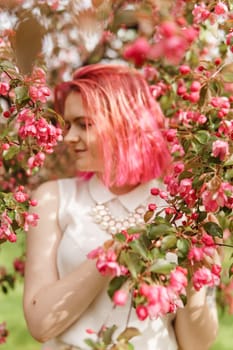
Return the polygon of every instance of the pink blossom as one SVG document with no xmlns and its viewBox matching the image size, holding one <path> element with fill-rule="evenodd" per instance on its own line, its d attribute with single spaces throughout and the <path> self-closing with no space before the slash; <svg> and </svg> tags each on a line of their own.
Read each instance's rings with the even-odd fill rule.
<svg viewBox="0 0 233 350">
<path fill-rule="evenodd" d="M 98 247 L 94 249 L 87 254 L 87 258 L 90 259 L 95 259 L 99 257 L 100 255 L 104 254 L 104 249 L 102 247 Z"/>
<path fill-rule="evenodd" d="M 177 130 L 175 129 L 169 129 L 165 131 L 164 134 L 168 142 L 174 142 L 177 138 Z"/>
<path fill-rule="evenodd" d="M 154 286 L 150 286 L 150 288 L 148 298 L 148 306 L 147 308 L 150 318 L 157 318 L 165 315 L 169 312 L 170 308 L 170 299 L 169 297 L 167 288 L 163 286 L 159 285 L 152 285 Z"/>
<path fill-rule="evenodd" d="M 4 344 L 6 341 L 6 339 L 8 335 L 8 330 L 6 328 L 6 323 L 4 322 L 0 324 L 0 344 Z"/>
<path fill-rule="evenodd" d="M 205 4 L 203 3 L 199 4 L 195 4 L 194 8 L 192 12 L 192 13 L 194 17 L 194 22 L 195 24 L 199 24 L 208 19 L 210 15 L 210 13 L 208 9 L 207 9 Z"/>
<path fill-rule="evenodd" d="M 21 203 L 22 203 L 28 200 L 29 197 L 27 193 L 20 191 L 18 191 L 14 193 L 14 196 L 15 200 Z"/>
<path fill-rule="evenodd" d="M 179 188 L 178 179 L 174 176 L 170 175 L 166 175 L 164 179 L 164 183 L 167 185 L 167 189 L 171 196 L 174 196 L 178 194 Z"/>
<path fill-rule="evenodd" d="M 211 269 L 211 272 L 219 278 L 220 278 L 220 274 L 222 269 L 220 265 L 216 264 L 214 264 Z"/>
<path fill-rule="evenodd" d="M 16 258 L 13 263 L 14 268 L 16 272 L 17 272 L 22 276 L 24 276 L 25 264 L 25 263 L 22 259 L 18 258 Z"/>
<path fill-rule="evenodd" d="M 169 283 L 169 287 L 177 294 L 186 294 L 186 292 L 185 288 L 186 288 L 188 283 L 187 276 L 187 270 L 181 267 L 182 266 L 178 266 L 174 269 L 176 270 L 171 271 L 170 276 Z"/>
<path fill-rule="evenodd" d="M 215 246 L 215 243 L 213 237 L 206 233 L 205 232 L 202 236 L 201 240 L 203 244 L 207 245 L 205 246 L 211 246 L 209 247 Z"/>
<path fill-rule="evenodd" d="M 152 195 L 156 196 L 160 193 L 160 189 L 156 188 L 152 188 L 150 192 L 151 192 Z"/>
<path fill-rule="evenodd" d="M 91 334 L 96 334 L 96 332 L 92 329 L 88 328 L 87 330 L 86 328 L 86 333 Z"/>
<path fill-rule="evenodd" d="M 179 174 L 184 171 L 184 166 L 185 168 L 184 163 L 180 162 L 178 162 L 174 164 L 174 172 L 177 174 Z"/>
<path fill-rule="evenodd" d="M 182 179 L 179 186 L 179 192 L 181 195 L 181 196 L 185 197 L 192 189 L 192 180 L 188 178 L 184 179 Z"/>
<path fill-rule="evenodd" d="M 218 97 L 213 97 L 211 100 L 211 104 L 215 107 L 230 108 L 230 105 L 229 98 L 225 96 L 220 96 Z"/>
<path fill-rule="evenodd" d="M 151 81 L 152 81 L 157 78 L 158 78 L 159 74 L 156 68 L 152 66 L 147 65 L 143 67 L 143 74 L 146 80 Z"/>
<path fill-rule="evenodd" d="M 219 1 L 216 5 L 214 9 L 214 13 L 218 15 L 222 15 L 228 12 L 228 8 L 227 7 L 223 2 Z"/>
<path fill-rule="evenodd" d="M 165 58 L 170 62 L 168 63 L 177 64 L 181 61 L 192 42 L 197 36 L 197 31 L 195 28 L 186 26 L 181 28 L 176 22 L 168 21 L 163 21 L 157 28 L 154 40 L 156 42 L 151 47 L 151 49 L 148 55 L 151 59 Z"/>
<path fill-rule="evenodd" d="M 17 237 L 15 233 L 11 232 L 8 236 L 7 238 L 9 242 L 10 241 L 11 243 L 15 243 L 17 241 Z"/>
<path fill-rule="evenodd" d="M 148 317 L 148 312 L 147 307 L 142 305 L 138 305 L 136 308 L 136 312 L 137 316 L 139 319 L 139 320 L 143 321 L 144 320 Z"/>
<path fill-rule="evenodd" d="M 166 191 L 162 191 L 162 189 L 159 194 L 160 198 L 167 200 L 168 198 L 168 193 Z"/>
<path fill-rule="evenodd" d="M 139 292 L 142 296 L 148 297 L 150 292 L 150 286 L 148 284 L 144 283 L 140 285 Z"/>
<path fill-rule="evenodd" d="M 17 116 L 17 120 L 19 123 L 23 122 L 27 122 L 28 120 L 33 121 L 35 120 L 35 115 L 29 108 L 25 108 L 23 109 L 19 112 Z"/>
<path fill-rule="evenodd" d="M 32 226 L 36 226 L 39 219 L 39 218 L 38 214 L 34 213 L 23 212 L 25 213 L 23 213 L 24 219 L 24 230 L 27 231 L 28 231 L 29 227 L 29 225 Z"/>
<path fill-rule="evenodd" d="M 118 276 L 122 275 L 122 271 L 121 267 L 117 261 L 117 257 L 116 253 L 112 250 L 104 251 L 99 250 L 99 253 L 97 249 L 96 251 L 92 252 L 90 256 L 95 256 L 95 254 L 98 254 L 97 259 L 96 266 L 99 272 L 104 276 L 109 275 L 115 277 L 113 276 Z"/>
<path fill-rule="evenodd" d="M 109 275 L 114 277 L 115 276 L 120 276 L 121 274 L 121 270 L 120 266 L 117 262 L 111 261 L 109 261 L 98 259 L 96 265 L 97 268 L 100 273 L 105 276 Z"/>
<path fill-rule="evenodd" d="M 31 156 L 28 160 L 29 174 L 30 174 L 32 169 L 36 167 L 39 167 L 43 165 L 45 158 L 45 154 L 42 152 L 38 152 L 35 156 Z"/>
<path fill-rule="evenodd" d="M 49 89 L 50 88 L 48 88 L 44 86 L 37 87 L 35 86 L 30 86 L 29 89 L 29 95 L 33 102 L 35 102 L 39 101 L 43 103 L 46 103 L 48 95 L 49 97 L 51 93 Z"/>
<path fill-rule="evenodd" d="M 141 37 L 141 38 L 136 39 L 134 43 L 129 45 L 125 48 L 123 56 L 126 59 L 134 61 L 135 65 L 142 65 L 146 59 L 148 54 L 150 50 L 150 46 L 148 42 L 145 38 Z"/>
<path fill-rule="evenodd" d="M 228 142 L 220 140 L 217 140 L 213 142 L 212 147 L 212 155 L 215 157 L 220 157 L 218 158 L 222 161 L 226 160 L 225 159 L 229 154 L 229 146 Z"/>
<path fill-rule="evenodd" d="M 201 195 L 202 200 L 206 211 L 209 212 L 216 212 L 219 208 L 220 206 L 224 206 L 224 203 L 226 199 L 226 196 L 221 192 L 216 192 L 214 193 L 208 190 L 205 190 Z"/>
<path fill-rule="evenodd" d="M 153 211 L 157 208 L 157 205 L 154 203 L 150 203 L 148 206 L 148 210 Z"/>
<path fill-rule="evenodd" d="M 126 291 L 122 290 L 118 290 L 114 292 L 113 299 L 112 299 L 115 305 L 122 306 L 124 306 L 126 304 L 128 296 L 128 293 Z"/>
<path fill-rule="evenodd" d="M 206 256 L 213 257 L 214 257 L 214 255 L 216 251 L 216 250 L 214 246 L 204 246 L 203 248 L 203 252 Z"/>
<path fill-rule="evenodd" d="M 188 74 L 189 72 L 190 74 L 191 68 L 187 65 L 181 65 L 179 68 L 180 73 L 184 75 Z"/>
<path fill-rule="evenodd" d="M 202 248 L 196 247 L 191 247 L 188 254 L 188 259 L 193 261 L 198 262 L 202 261 L 204 257 L 204 253 Z"/>
<path fill-rule="evenodd" d="M 233 33 L 231 30 L 230 33 L 227 34 L 226 39 L 226 44 L 228 45 L 232 45 L 233 43 Z"/>
<path fill-rule="evenodd" d="M 178 153 L 181 158 L 185 153 L 183 147 L 179 144 L 174 144 L 173 146 L 172 144 L 171 150 L 171 154 Z"/>
<path fill-rule="evenodd" d="M 203 267 L 197 269 L 194 273 L 192 279 L 193 284 L 194 288 L 198 291 L 199 290 L 204 286 L 208 286 L 213 287 L 219 284 L 220 280 L 220 276 L 218 274 L 214 273 L 209 269 L 207 267 L 203 266 Z M 215 268 L 214 268 L 214 272 L 218 271 L 218 269 L 215 270 Z"/>
<path fill-rule="evenodd" d="M 190 87 L 190 91 L 195 92 L 196 92 L 200 91 L 201 87 L 201 85 L 199 81 L 193 81 Z"/>
<path fill-rule="evenodd" d="M 222 120 L 219 125 L 218 132 L 230 137 L 232 140 L 233 138 L 233 120 Z"/>
<path fill-rule="evenodd" d="M 0 82 L 0 95 L 5 96 L 7 95 L 10 89 L 10 85 L 8 83 L 4 82 Z"/>
</svg>

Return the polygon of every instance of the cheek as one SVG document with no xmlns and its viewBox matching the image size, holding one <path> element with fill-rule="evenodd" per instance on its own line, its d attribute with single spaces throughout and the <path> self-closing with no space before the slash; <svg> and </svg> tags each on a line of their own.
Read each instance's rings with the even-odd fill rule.
<svg viewBox="0 0 233 350">
<path fill-rule="evenodd" d="M 103 152 L 101 147 L 98 142 L 91 142 L 89 145 L 89 150 L 93 158 L 97 161 L 102 161 L 103 159 Z"/>
</svg>

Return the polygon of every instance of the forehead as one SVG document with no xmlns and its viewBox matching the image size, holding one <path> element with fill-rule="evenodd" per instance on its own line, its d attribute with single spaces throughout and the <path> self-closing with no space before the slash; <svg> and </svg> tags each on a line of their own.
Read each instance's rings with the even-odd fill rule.
<svg viewBox="0 0 233 350">
<path fill-rule="evenodd" d="M 79 92 L 76 92 L 72 91 L 67 97 L 65 101 L 64 108 L 64 116 L 67 117 L 71 116 L 70 117 L 74 116 L 75 117 L 80 116 L 84 116 L 86 115 L 86 111 L 83 105 L 83 103 L 81 95 Z"/>
</svg>

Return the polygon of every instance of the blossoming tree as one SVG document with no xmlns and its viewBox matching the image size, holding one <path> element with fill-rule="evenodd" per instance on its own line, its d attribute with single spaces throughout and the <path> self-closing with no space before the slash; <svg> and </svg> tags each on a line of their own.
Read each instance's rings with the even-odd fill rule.
<svg viewBox="0 0 233 350">
<path fill-rule="evenodd" d="M 164 135 L 170 147 L 174 162 L 169 174 L 164 179 L 164 189 L 152 188 L 150 193 L 164 200 L 164 206 L 158 208 L 151 202 L 144 216 L 145 224 L 125 230 L 113 236 L 112 240 L 89 254 L 89 258 L 96 259 L 99 272 L 112 277 L 109 287 L 109 295 L 117 306 L 123 305 L 130 297 L 140 320 L 150 317 L 157 317 L 174 311 L 185 304 L 186 287 L 190 282 L 197 291 L 204 286 L 221 287 L 232 311 L 232 282 L 228 283 L 226 288 L 220 280 L 221 267 L 216 257 L 220 247 L 230 245 L 231 233 L 233 226 L 232 217 L 233 195 L 232 147 L 233 133 L 232 111 L 233 97 L 232 93 L 233 9 L 231 1 L 193 1 L 177 0 L 155 1 L 151 0 L 137 1 L 96 1 L 82 3 L 78 1 L 40 1 L 36 4 L 32 1 L 11 1 L 10 15 L 14 26 L 2 29 L 0 45 L 1 54 L 0 61 L 2 110 L 0 140 L 1 148 L 0 239 L 2 244 L 7 240 L 15 244 L 18 234 L 28 229 L 28 225 L 35 225 L 38 219 L 28 208 L 37 204 L 31 201 L 26 188 L 30 188 L 37 171 L 44 163 L 45 155 L 53 152 L 53 148 L 62 137 L 62 119 L 51 109 L 50 88 L 60 79 L 69 77 L 73 69 L 79 65 L 104 60 L 125 60 L 141 70 L 151 87 L 151 93 L 160 104 L 167 119 L 167 125 Z M 130 345 L 130 339 L 139 333 L 129 325 L 113 344 L 112 335 L 114 329 L 89 330 L 96 333 L 96 339 L 86 340 L 91 349 L 121 349 L 123 339 L 127 350 Z M 37 43 L 26 55 L 21 40 L 25 24 L 20 18 L 27 16 L 26 26 L 35 23 Z M 0 279 L 3 288 L 12 281 L 6 273 Z M 2 324 L 0 339 L 5 340 L 6 331 Z M 48 66 L 47 80 L 43 69 L 43 65 Z M 1 15 L 6 12 L 4 0 Z M 229 276 L 233 272 L 230 265 Z"/>
</svg>

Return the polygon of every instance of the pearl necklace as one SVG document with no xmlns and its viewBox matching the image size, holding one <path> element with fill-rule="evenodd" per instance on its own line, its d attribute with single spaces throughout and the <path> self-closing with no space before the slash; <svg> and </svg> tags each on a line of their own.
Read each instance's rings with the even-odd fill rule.
<svg viewBox="0 0 233 350">
<path fill-rule="evenodd" d="M 95 207 L 92 208 L 90 214 L 93 218 L 94 222 L 99 225 L 101 229 L 111 234 L 115 234 L 124 230 L 128 229 L 129 227 L 133 227 L 144 223 L 144 221 L 143 216 L 146 210 L 146 206 L 141 205 L 134 210 L 133 212 L 129 212 L 128 216 L 124 217 L 114 217 L 104 203 L 97 203 Z"/>
</svg>

